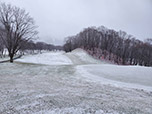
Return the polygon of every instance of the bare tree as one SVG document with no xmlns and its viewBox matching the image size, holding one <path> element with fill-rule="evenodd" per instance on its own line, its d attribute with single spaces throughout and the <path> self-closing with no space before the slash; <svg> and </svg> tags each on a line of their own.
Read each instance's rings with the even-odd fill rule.
<svg viewBox="0 0 152 114">
<path fill-rule="evenodd" d="M 13 58 L 16 53 L 21 49 L 22 45 L 24 42 L 29 40 L 33 38 L 37 33 L 38 32 L 34 29 L 38 28 L 35 25 L 33 18 L 30 17 L 29 13 L 26 13 L 26 11 L 15 6 L 13 6 L 9 4 L 1 3 L 0 6 L 0 23 L 4 29 L 4 32 L 0 34 L 1 39 L 2 39 L 4 44 L 8 51 L 9 52 L 10 62 L 13 62 Z"/>
</svg>

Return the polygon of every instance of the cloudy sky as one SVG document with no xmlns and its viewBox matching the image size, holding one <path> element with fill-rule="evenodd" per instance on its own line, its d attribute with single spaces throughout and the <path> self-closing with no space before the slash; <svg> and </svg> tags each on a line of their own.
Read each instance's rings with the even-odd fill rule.
<svg viewBox="0 0 152 114">
<path fill-rule="evenodd" d="M 0 1 L 4 1 L 20 7 L 26 9 L 35 20 L 37 25 L 40 27 L 38 28 L 40 40 L 49 43 L 59 44 L 63 44 L 64 38 L 68 36 L 77 34 L 78 33 L 85 28 L 91 26 L 97 26 L 97 27 L 102 25 L 111 29 L 120 30 L 126 31 L 127 33 L 132 35 L 141 40 L 143 40 L 146 38 L 152 38 L 152 0 L 0 0 Z"/>
</svg>

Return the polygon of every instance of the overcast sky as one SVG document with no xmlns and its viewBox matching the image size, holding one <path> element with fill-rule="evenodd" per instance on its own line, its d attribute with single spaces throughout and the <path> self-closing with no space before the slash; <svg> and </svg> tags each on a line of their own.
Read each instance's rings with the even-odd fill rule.
<svg viewBox="0 0 152 114">
<path fill-rule="evenodd" d="M 85 28 L 91 26 L 97 26 L 97 27 L 102 25 L 111 29 L 120 30 L 126 31 L 127 33 L 132 35 L 141 40 L 143 40 L 146 38 L 152 38 L 152 0 L 0 0 L 0 1 L 4 1 L 20 7 L 26 9 L 35 20 L 37 25 L 40 27 L 38 28 L 40 40 L 49 43 L 59 44 L 63 44 L 63 42 L 64 38 L 68 36 L 77 34 L 78 33 Z"/>
</svg>

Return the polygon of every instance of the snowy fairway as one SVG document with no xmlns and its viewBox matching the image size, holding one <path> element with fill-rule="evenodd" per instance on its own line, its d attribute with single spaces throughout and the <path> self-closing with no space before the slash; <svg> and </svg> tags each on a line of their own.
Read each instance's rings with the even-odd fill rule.
<svg viewBox="0 0 152 114">
<path fill-rule="evenodd" d="M 152 114 L 152 68 L 140 67 L 120 66 L 107 64 L 103 62 L 100 62 L 87 55 L 83 50 L 77 49 L 71 53 L 57 52 L 53 53 L 53 52 L 37 55 L 31 56 L 25 56 L 18 60 L 13 64 L 8 63 L 0 64 L 0 114 L 29 114 L 33 113 L 38 114 L 76 114 L 83 114 L 87 113 L 96 114 L 115 114 L 119 113 L 130 114 Z"/>
</svg>

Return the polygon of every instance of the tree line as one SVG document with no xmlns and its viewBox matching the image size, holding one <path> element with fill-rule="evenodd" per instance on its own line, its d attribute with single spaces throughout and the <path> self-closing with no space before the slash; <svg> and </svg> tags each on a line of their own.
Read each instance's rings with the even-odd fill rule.
<svg viewBox="0 0 152 114">
<path fill-rule="evenodd" d="M 128 35 L 126 32 L 122 31 L 117 31 L 110 29 L 108 29 L 103 26 L 97 28 L 95 27 L 90 27 L 85 29 L 78 34 L 74 36 L 67 37 L 65 41 L 64 50 L 67 52 L 69 52 L 77 48 L 81 48 L 85 49 L 88 53 L 99 59 L 107 59 L 114 62 L 114 63 L 126 65 L 135 65 L 148 66 L 152 66 L 152 39 L 146 39 L 144 42 L 137 39 L 131 35 Z"/>
<path fill-rule="evenodd" d="M 57 46 L 43 42 L 38 42 L 34 43 L 31 39 L 31 41 L 25 42 L 24 46 L 23 44 L 20 50 L 20 51 L 24 56 L 24 53 L 28 53 L 33 54 L 38 53 L 42 53 L 43 50 L 51 51 L 56 50 L 63 50 L 62 46 Z"/>
<path fill-rule="evenodd" d="M 24 42 L 24 45 L 23 43 L 19 51 L 18 52 L 19 55 L 32 54 L 36 54 L 40 53 L 41 55 L 42 51 L 52 51 L 59 50 L 63 50 L 63 47 L 61 46 L 56 46 L 52 44 L 50 44 L 43 42 L 35 42 L 31 40 L 29 41 Z M 0 43 L 0 58 L 2 58 L 7 56 L 6 51 L 5 45 L 4 45 L 2 41 Z"/>
</svg>

